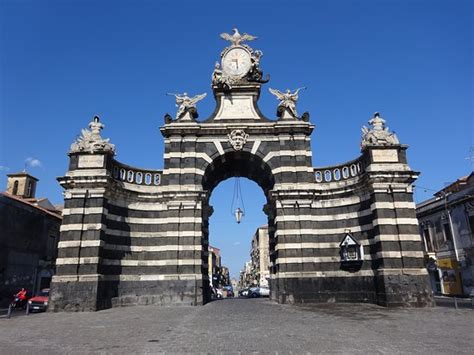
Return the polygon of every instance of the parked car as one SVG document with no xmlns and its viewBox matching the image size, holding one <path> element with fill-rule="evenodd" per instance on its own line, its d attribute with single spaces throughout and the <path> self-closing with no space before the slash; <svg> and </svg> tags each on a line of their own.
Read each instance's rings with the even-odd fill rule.
<svg viewBox="0 0 474 355">
<path fill-rule="evenodd" d="M 252 298 L 263 297 L 269 297 L 270 291 L 268 287 L 253 287 L 252 289 L 251 287 L 248 293 L 248 297 Z"/>
<path fill-rule="evenodd" d="M 38 311 L 46 311 L 48 306 L 49 298 L 49 289 L 43 289 L 35 296 L 28 300 L 29 311 L 31 312 Z"/>
</svg>

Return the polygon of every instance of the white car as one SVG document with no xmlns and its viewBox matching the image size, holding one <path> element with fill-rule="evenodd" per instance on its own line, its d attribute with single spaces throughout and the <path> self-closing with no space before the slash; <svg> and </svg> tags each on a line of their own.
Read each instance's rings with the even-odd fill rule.
<svg viewBox="0 0 474 355">
<path fill-rule="evenodd" d="M 269 297 L 270 293 L 270 289 L 267 287 L 254 287 L 249 289 L 248 296 L 246 296 L 252 298 L 263 297 Z"/>
</svg>

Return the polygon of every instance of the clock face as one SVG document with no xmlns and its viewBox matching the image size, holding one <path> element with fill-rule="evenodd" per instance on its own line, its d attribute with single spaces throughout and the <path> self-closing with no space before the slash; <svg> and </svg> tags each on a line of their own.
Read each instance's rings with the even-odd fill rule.
<svg viewBox="0 0 474 355">
<path fill-rule="evenodd" d="M 224 56 L 222 60 L 222 67 L 223 73 L 229 75 L 233 76 L 240 77 L 246 74 L 249 70 L 251 66 L 251 58 L 249 52 L 243 48 L 238 47 L 236 48 L 231 48 Z"/>
</svg>

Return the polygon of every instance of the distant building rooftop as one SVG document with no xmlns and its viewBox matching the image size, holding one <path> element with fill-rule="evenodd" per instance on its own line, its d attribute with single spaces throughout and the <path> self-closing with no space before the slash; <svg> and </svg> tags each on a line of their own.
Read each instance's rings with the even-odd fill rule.
<svg viewBox="0 0 474 355">
<path fill-rule="evenodd" d="M 445 203 L 451 204 L 463 198 L 464 193 L 458 194 L 460 192 L 466 190 L 469 196 L 469 191 L 465 189 L 473 188 L 474 184 L 474 172 L 469 173 L 471 174 L 462 177 L 440 190 L 434 193 L 432 198 L 426 200 L 421 202 L 416 205 L 417 214 L 426 212 L 433 209 L 445 208 Z"/>
<path fill-rule="evenodd" d="M 27 199 L 12 195 L 6 192 L 0 192 L 0 195 L 15 201 L 36 209 L 45 213 L 52 216 L 62 219 L 61 211 L 55 209 L 53 205 L 46 198 L 40 199 Z M 43 206 L 52 206 L 52 208 L 48 208 Z M 38 203 L 39 200 L 42 203 Z"/>
<path fill-rule="evenodd" d="M 445 187 L 438 192 L 433 195 L 437 196 L 439 195 L 441 196 L 447 193 L 458 192 L 462 190 L 468 186 L 471 178 L 474 178 L 474 172 L 471 172 L 471 174 L 460 178 L 454 182 Z"/>
</svg>

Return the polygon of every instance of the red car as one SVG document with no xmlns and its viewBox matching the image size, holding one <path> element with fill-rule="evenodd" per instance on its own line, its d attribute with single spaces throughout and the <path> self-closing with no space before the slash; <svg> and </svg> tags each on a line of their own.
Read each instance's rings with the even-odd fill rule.
<svg viewBox="0 0 474 355">
<path fill-rule="evenodd" d="M 49 289 L 43 289 L 35 296 L 28 300 L 29 311 L 31 312 L 36 311 L 46 311 L 47 307 L 48 307 L 49 295 Z"/>
</svg>

